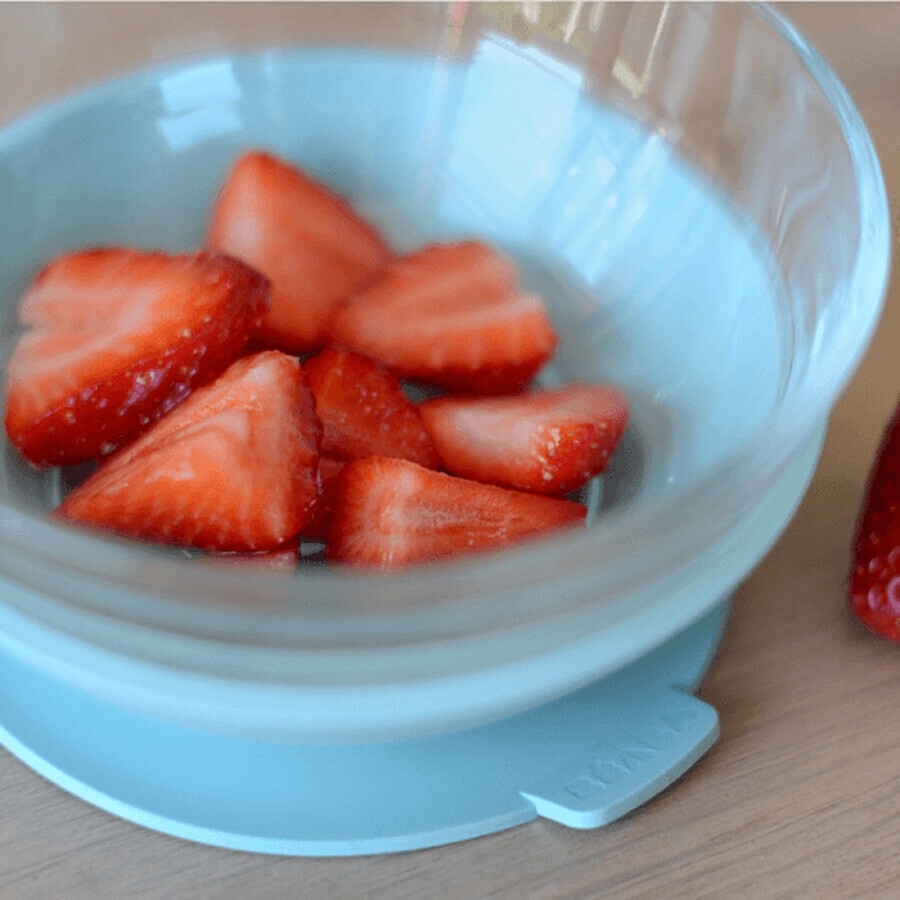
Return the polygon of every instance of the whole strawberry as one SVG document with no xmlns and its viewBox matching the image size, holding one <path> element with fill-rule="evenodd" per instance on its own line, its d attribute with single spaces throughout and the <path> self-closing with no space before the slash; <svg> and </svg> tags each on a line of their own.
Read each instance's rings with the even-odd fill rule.
<svg viewBox="0 0 900 900">
<path fill-rule="evenodd" d="M 848 598 L 851 614 L 871 630 L 888 639 L 900 641 L 900 404 L 886 429 L 869 480 L 868 488 L 859 519 L 853 546 L 853 558 L 848 587 Z"/>
</svg>

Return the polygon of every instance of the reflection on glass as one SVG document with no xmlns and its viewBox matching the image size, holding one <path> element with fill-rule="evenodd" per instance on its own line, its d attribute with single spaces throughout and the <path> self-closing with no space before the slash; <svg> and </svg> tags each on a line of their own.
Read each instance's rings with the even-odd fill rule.
<svg viewBox="0 0 900 900">
<path fill-rule="evenodd" d="M 243 121 L 234 104 L 243 97 L 243 93 L 230 62 L 212 62 L 197 65 L 162 78 L 158 82 L 164 106 L 170 115 L 158 118 L 157 125 L 172 150 L 184 150 L 215 137 L 242 130 Z"/>
<path fill-rule="evenodd" d="M 243 122 L 232 106 L 221 106 L 197 110 L 177 116 L 161 118 L 156 122 L 173 152 L 187 149 L 217 136 L 240 131 L 243 127 Z"/>
<path fill-rule="evenodd" d="M 166 108 L 170 113 L 175 114 L 197 109 L 205 106 L 231 103 L 241 98 L 243 94 L 230 62 L 223 61 L 199 64 L 159 79 L 159 86 Z"/>
<path fill-rule="evenodd" d="M 652 77 L 653 69 L 668 16 L 669 3 L 665 2 L 657 13 L 655 5 L 642 5 L 635 7 L 629 18 L 629 24 L 623 36 L 621 49 L 612 67 L 612 75 L 634 98 L 646 93 Z M 655 16 L 656 22 L 652 29 L 647 27 Z"/>
<path fill-rule="evenodd" d="M 497 34 L 490 34 L 482 42 L 464 76 L 457 111 L 448 135 L 446 162 L 448 175 L 464 196 L 477 199 L 484 214 L 508 226 L 514 218 L 523 229 L 528 218 L 522 210 L 535 208 L 554 182 L 572 130 L 571 124 L 582 86 L 582 74 L 534 47 L 521 47 Z M 450 192 L 445 199 L 450 203 L 465 202 Z"/>
</svg>

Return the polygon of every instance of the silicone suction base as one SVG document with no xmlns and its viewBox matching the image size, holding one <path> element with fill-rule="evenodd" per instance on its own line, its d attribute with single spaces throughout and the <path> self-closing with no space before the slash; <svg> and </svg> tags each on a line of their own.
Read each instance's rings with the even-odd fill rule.
<svg viewBox="0 0 900 900">
<path fill-rule="evenodd" d="M 717 740 L 718 720 L 715 710 L 692 696 L 715 654 L 730 611 L 727 601 L 651 654 L 610 677 L 537 709 L 463 732 L 411 741 L 357 746 L 311 747 L 248 741 L 182 728 L 140 717 L 77 693 L 7 655 L 0 655 L 0 741 L 30 767 L 73 794 L 105 810 L 146 827 L 198 842 L 261 853 L 326 856 L 395 852 L 453 842 L 500 830 L 543 816 L 579 829 L 606 824 L 651 798 L 688 769 Z"/>
</svg>

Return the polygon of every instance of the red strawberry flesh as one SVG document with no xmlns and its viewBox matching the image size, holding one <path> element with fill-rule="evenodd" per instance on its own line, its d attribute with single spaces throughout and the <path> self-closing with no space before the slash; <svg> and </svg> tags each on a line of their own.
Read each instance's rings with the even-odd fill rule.
<svg viewBox="0 0 900 900">
<path fill-rule="evenodd" d="M 273 286 L 272 304 L 263 321 L 259 336 L 271 346 L 294 352 L 306 352 L 325 343 L 325 326 L 335 304 L 383 268 L 391 253 L 376 230 L 359 217 L 342 198 L 285 161 L 263 152 L 250 152 L 239 158 L 228 175 L 213 210 L 206 246 L 243 260 L 270 278 Z"/>
<path fill-rule="evenodd" d="M 373 357 L 402 378 L 452 390 L 491 394 L 512 392 L 525 386 L 555 352 L 558 341 L 541 299 L 518 292 L 515 266 L 501 255 L 476 241 L 458 244 L 432 245 L 390 264 L 382 277 L 338 307 L 328 327 L 333 341 Z"/>
<path fill-rule="evenodd" d="M 323 542 L 327 540 L 340 474 L 348 463 L 343 460 L 337 460 L 323 455 L 319 461 L 319 478 L 320 490 L 317 507 L 313 515 L 303 527 L 303 537 L 310 540 Z"/>
<path fill-rule="evenodd" d="M 372 457 L 347 464 L 339 478 L 327 549 L 329 558 L 349 565 L 382 570 L 502 547 L 530 538 L 579 525 L 585 521 L 586 507 L 564 500 L 508 490 L 463 479 L 430 470 L 404 460 Z"/>
<path fill-rule="evenodd" d="M 854 538 L 852 565 L 848 581 L 848 603 L 851 614 L 870 630 L 893 641 L 900 641 L 900 406 L 898 406 L 884 433 L 869 479 Z"/>
<path fill-rule="evenodd" d="M 22 299 L 19 316 L 29 329 L 21 338 L 9 363 L 6 429 L 11 442 L 36 466 L 69 465 L 101 457 L 134 437 L 188 396 L 193 389 L 219 375 L 242 349 L 269 303 L 269 285 L 264 277 L 237 260 L 205 253 L 177 256 L 126 249 L 108 248 L 72 253 L 50 263 L 37 277 Z"/>
<path fill-rule="evenodd" d="M 329 347 L 303 364 L 315 399 L 317 413 L 323 426 L 322 453 L 337 459 L 351 460 L 376 455 L 406 459 L 431 468 L 439 468 L 440 462 L 431 439 L 423 424 L 417 407 L 405 395 L 397 378 L 374 361 L 356 352 L 337 347 Z"/>
<path fill-rule="evenodd" d="M 314 513 L 318 496 L 318 447 L 321 431 L 299 360 L 274 350 L 239 359 L 216 381 L 200 389 L 143 436 L 107 460 L 63 501 L 54 514 L 58 518 L 139 539 L 211 550 L 248 552 L 277 550 L 297 536 Z"/>
<path fill-rule="evenodd" d="M 591 478 L 604 471 L 626 427 L 629 410 L 624 396 L 615 388 L 584 384 L 572 384 L 564 387 L 499 398 L 440 398 L 426 402 L 419 407 L 422 419 L 431 435 L 447 470 L 458 476 L 517 489 L 549 494 L 562 494 L 579 489 Z"/>
</svg>

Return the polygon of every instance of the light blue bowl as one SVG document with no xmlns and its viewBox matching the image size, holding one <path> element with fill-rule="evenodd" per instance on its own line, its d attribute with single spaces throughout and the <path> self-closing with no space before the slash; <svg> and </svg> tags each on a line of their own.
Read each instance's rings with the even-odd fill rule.
<svg viewBox="0 0 900 900">
<path fill-rule="evenodd" d="M 50 524 L 44 515 L 59 495 L 60 480 L 31 471 L 7 448 L 0 475 L 0 651 L 92 697 L 167 723 L 233 737 L 311 745 L 416 739 L 501 720 L 565 695 L 639 660 L 720 605 L 782 532 L 809 482 L 830 410 L 859 361 L 878 319 L 888 268 L 889 230 L 884 189 L 874 152 L 857 112 L 830 70 L 784 20 L 768 9 L 715 4 L 647 5 L 385 5 L 375 37 L 344 42 L 345 25 L 329 28 L 330 8 L 304 4 L 284 14 L 276 49 L 257 49 L 240 37 L 251 12 L 210 6 L 217 46 L 192 58 L 159 63 L 167 25 L 133 31 L 132 74 L 64 97 L 6 124 L 0 135 L 0 220 L 4 249 L 0 278 L 2 354 L 8 355 L 17 332 L 15 306 L 20 290 L 48 256 L 76 247 L 106 243 L 185 250 L 201 243 L 209 208 L 230 161 L 244 149 L 263 146 L 296 162 L 349 198 L 400 250 L 431 240 L 475 235 L 496 243 L 520 261 L 526 286 L 543 293 L 563 341 L 545 379 L 608 381 L 620 386 L 632 403 L 632 426 L 608 475 L 594 493 L 588 531 L 480 558 L 376 578 L 338 574 L 310 565 L 293 578 L 244 575 Z M 25 30 L 38 60 L 74 22 L 87 31 L 97 11 L 48 7 L 60 28 Z M 141 14 L 127 6 L 104 8 L 104 29 Z"/>
</svg>

